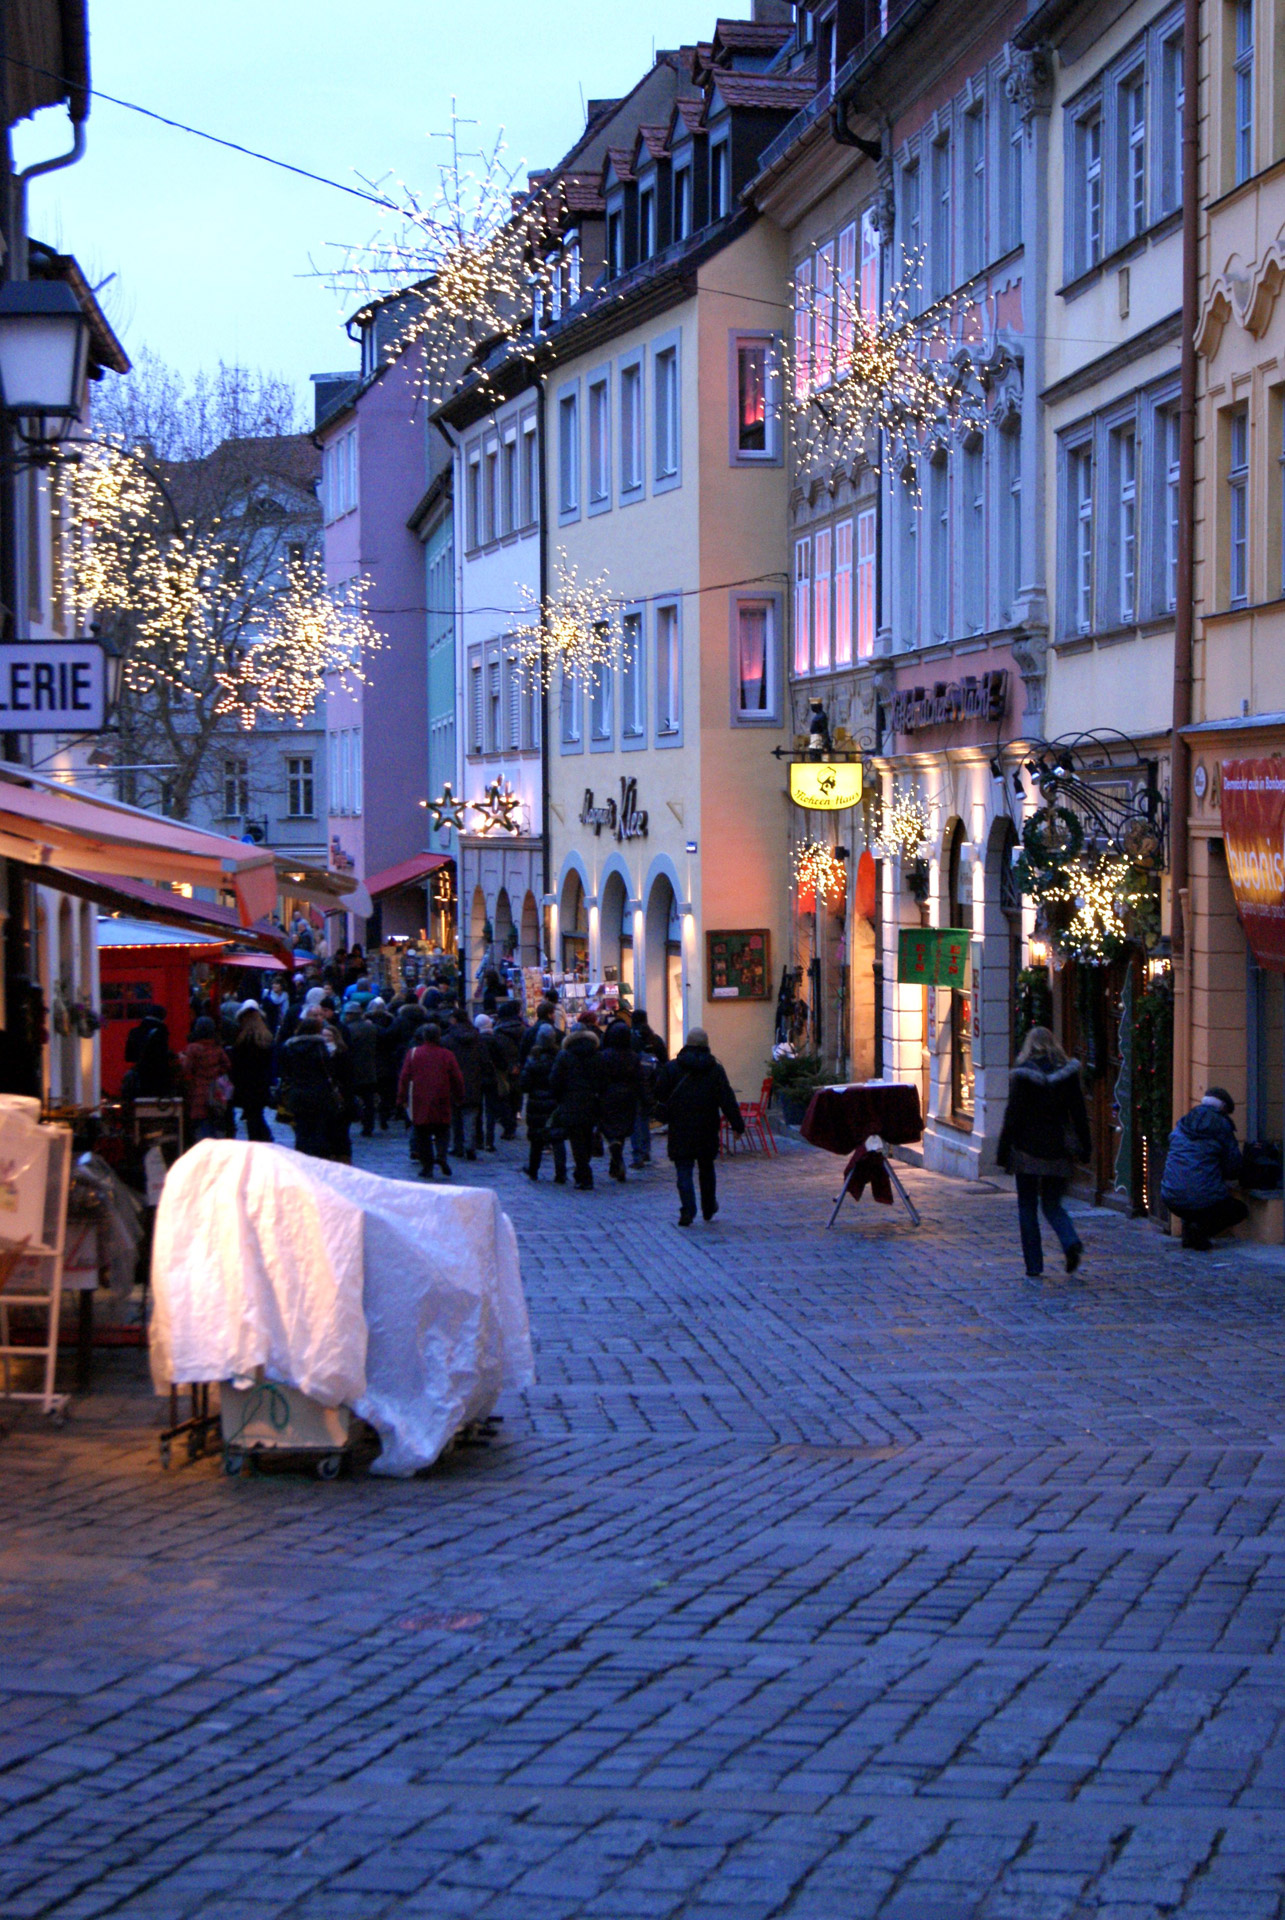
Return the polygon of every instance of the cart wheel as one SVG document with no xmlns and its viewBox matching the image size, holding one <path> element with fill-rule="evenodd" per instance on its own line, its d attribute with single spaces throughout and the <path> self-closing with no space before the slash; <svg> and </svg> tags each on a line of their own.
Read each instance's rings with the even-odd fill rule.
<svg viewBox="0 0 1285 1920">
<path fill-rule="evenodd" d="M 342 1460 L 340 1454 L 335 1453 L 322 1457 L 316 1464 L 316 1474 L 319 1479 L 327 1481 L 335 1480 L 340 1475 Z"/>
<path fill-rule="evenodd" d="M 229 1477 L 235 1477 L 241 1475 L 244 1465 L 244 1457 L 242 1453 L 230 1450 L 225 1450 L 222 1464 L 224 1474 Z"/>
<path fill-rule="evenodd" d="M 171 1448 L 169 1440 L 162 1440 L 159 1445 L 160 1462 L 163 1468 L 168 1469 L 171 1462 Z"/>
</svg>

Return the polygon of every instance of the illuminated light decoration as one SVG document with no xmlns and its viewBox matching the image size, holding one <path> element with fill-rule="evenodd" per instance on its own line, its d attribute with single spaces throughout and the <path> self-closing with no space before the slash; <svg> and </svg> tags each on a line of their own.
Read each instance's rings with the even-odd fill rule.
<svg viewBox="0 0 1285 1920">
<path fill-rule="evenodd" d="M 464 814 L 467 802 L 454 796 L 451 782 L 444 782 L 441 797 L 426 803 L 431 814 L 435 831 L 447 826 L 461 832 L 464 826 Z"/>
<path fill-rule="evenodd" d="M 794 850 L 793 859 L 794 878 L 800 894 L 812 894 L 819 900 L 842 898 L 846 889 L 846 866 L 838 859 L 835 849 L 820 841 L 809 839 L 800 843 Z"/>
<path fill-rule="evenodd" d="M 786 342 L 784 392 L 798 464 L 807 468 L 847 462 L 858 456 L 875 469 L 883 462 L 903 474 L 918 500 L 917 461 L 931 457 L 935 443 L 981 434 L 991 417 L 987 396 L 974 371 L 972 345 L 964 345 L 967 323 L 963 306 L 937 305 L 928 317 L 913 318 L 910 297 L 917 269 L 893 286 L 883 306 L 873 315 L 861 309 L 858 286 L 822 270 L 819 256 L 803 262 L 792 283 L 795 323 L 793 344 Z"/>
<path fill-rule="evenodd" d="M 491 391 L 490 360 L 497 346 L 507 367 L 515 355 L 533 361 L 537 337 L 531 315 L 551 302 L 561 219 L 561 190 L 526 186 L 523 164 L 507 165 L 502 131 L 489 149 L 465 145 L 461 130 L 476 124 L 456 115 L 453 100 L 450 132 L 428 137 L 449 143 L 448 156 L 436 165 L 436 186 L 425 196 L 398 182 L 401 203 L 370 242 L 345 248 L 342 263 L 329 275 L 334 289 L 369 306 L 396 297 L 400 304 L 395 331 L 382 347 L 386 361 L 416 345 L 421 351 L 417 376 L 420 395 L 432 409 L 443 403 L 467 371 L 485 393 Z M 368 180 L 365 184 L 385 194 L 386 187 Z"/>
<path fill-rule="evenodd" d="M 564 548 L 558 548 L 555 567 L 556 585 L 543 602 L 533 588 L 522 585 L 523 611 L 527 617 L 513 630 L 520 660 L 527 673 L 550 689 L 558 670 L 577 676 L 587 688 L 596 687 L 603 672 L 614 669 L 619 649 L 619 610 L 607 590 L 607 573 L 581 581 Z"/>
<path fill-rule="evenodd" d="M 522 803 L 507 778 L 497 778 L 484 789 L 484 801 L 467 803 L 482 819 L 481 832 L 488 833 L 495 827 L 514 833 L 521 831 L 517 816 Z"/>
<path fill-rule="evenodd" d="M 1146 877 L 1128 859 L 1108 858 L 1092 863 L 1076 857 L 1047 881 L 1039 896 L 1058 948 L 1063 955 L 1088 964 L 1103 965 L 1120 953 L 1130 940 L 1129 914 L 1137 899 L 1139 884 L 1147 885 Z"/>
<path fill-rule="evenodd" d="M 909 861 L 918 857 L 919 850 L 928 839 L 931 829 L 931 818 L 927 805 L 913 792 L 896 793 L 883 814 L 874 849 L 881 858 Z"/>
<path fill-rule="evenodd" d="M 861 762 L 848 763 L 809 762 L 792 764 L 789 770 L 789 792 L 793 803 L 809 810 L 839 810 L 858 804 L 862 798 L 863 783 Z"/>
</svg>

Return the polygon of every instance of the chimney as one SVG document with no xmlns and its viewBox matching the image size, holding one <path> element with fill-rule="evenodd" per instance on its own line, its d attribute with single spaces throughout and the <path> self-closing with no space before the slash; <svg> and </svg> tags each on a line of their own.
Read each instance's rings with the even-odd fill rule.
<svg viewBox="0 0 1285 1920">
<path fill-rule="evenodd" d="M 789 26 L 793 23 L 794 9 L 789 0 L 752 0 L 751 18 L 754 23 Z"/>
</svg>

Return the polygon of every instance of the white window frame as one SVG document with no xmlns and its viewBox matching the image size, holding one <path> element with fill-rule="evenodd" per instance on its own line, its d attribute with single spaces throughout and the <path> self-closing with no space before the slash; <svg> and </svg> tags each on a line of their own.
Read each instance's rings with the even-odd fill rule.
<svg viewBox="0 0 1285 1920">
<path fill-rule="evenodd" d="M 854 537 L 855 621 L 854 644 L 857 661 L 867 661 L 875 655 L 877 611 L 877 507 L 871 505 L 860 509 L 855 516 Z"/>
<path fill-rule="evenodd" d="M 710 224 L 726 217 L 731 210 L 731 130 L 710 141 L 708 163 Z"/>
<path fill-rule="evenodd" d="M 826 525 L 813 529 L 812 623 L 812 670 L 815 674 L 829 672 L 832 666 L 833 628 L 833 565 L 834 539 L 832 526 Z"/>
<path fill-rule="evenodd" d="M 832 652 L 834 667 L 839 669 L 851 666 L 854 652 L 854 521 L 850 517 L 838 521 L 834 528 L 834 606 Z"/>
<path fill-rule="evenodd" d="M 647 745 L 647 660 L 645 603 L 640 602 L 624 608 L 622 612 L 621 641 L 621 693 L 620 746 L 623 751 L 639 750 Z M 631 632 L 637 643 L 633 646 L 628 642 Z"/>
<path fill-rule="evenodd" d="M 653 607 L 654 641 L 652 650 L 655 669 L 655 745 L 659 748 L 681 747 L 683 736 L 683 661 L 682 600 L 676 596 L 658 598 Z"/>
<path fill-rule="evenodd" d="M 1116 82 L 1117 139 L 1119 159 L 1117 189 L 1117 244 L 1124 244 L 1145 234 L 1148 224 L 1148 119 L 1147 76 L 1142 60 Z"/>
<path fill-rule="evenodd" d="M 620 474 L 619 479 L 619 502 L 622 507 L 646 497 L 647 406 L 644 352 L 640 349 L 621 357 L 618 366 Z M 628 432 L 626 415 L 627 395 L 632 395 L 633 435 Z"/>
<path fill-rule="evenodd" d="M 586 500 L 587 513 L 591 516 L 609 511 L 612 504 L 612 397 L 611 368 L 607 366 L 586 376 L 586 439 L 587 443 Z"/>
<path fill-rule="evenodd" d="M 795 677 L 807 676 L 811 670 L 812 574 L 812 542 L 810 534 L 795 539 L 793 558 L 793 589 L 792 670 Z"/>
<path fill-rule="evenodd" d="M 315 793 L 315 760 L 312 754 L 286 757 L 287 818 L 295 821 L 316 818 Z"/>
<path fill-rule="evenodd" d="M 675 329 L 651 342 L 652 493 L 656 494 L 679 488 L 682 483 L 682 385 L 681 330 Z"/>
<path fill-rule="evenodd" d="M 949 294 L 954 284 L 953 249 L 953 219 L 954 215 L 953 178 L 954 156 L 950 130 L 947 126 L 930 145 L 931 209 L 931 242 L 929 250 L 929 276 L 930 298 L 937 301 Z"/>
<path fill-rule="evenodd" d="M 1231 0 L 1231 11 L 1233 182 L 1238 185 L 1249 179 L 1254 171 L 1254 135 L 1255 41 L 1254 0 Z"/>
<path fill-rule="evenodd" d="M 250 813 L 250 773 L 248 757 L 232 755 L 224 757 L 222 770 L 223 788 L 223 818 L 228 819 L 243 818 Z"/>
<path fill-rule="evenodd" d="M 1235 610 L 1249 605 L 1250 530 L 1249 513 L 1250 420 L 1248 401 L 1240 401 L 1228 410 L 1227 429 L 1228 566 L 1227 570 L 1229 606 Z"/>
<path fill-rule="evenodd" d="M 779 335 L 749 328 L 729 331 L 729 462 L 733 467 L 779 465 L 783 457 L 782 446 L 779 365 Z M 741 376 L 742 353 L 746 350 L 761 350 L 764 357 L 764 445 L 762 449 L 745 449 L 740 446 Z"/>
<path fill-rule="evenodd" d="M 780 659 L 780 595 L 773 593 L 748 593 L 734 592 L 729 600 L 730 706 L 731 724 L 736 727 L 780 727 L 782 720 L 782 679 Z M 763 705 L 750 710 L 743 709 L 741 703 L 740 648 L 743 618 L 747 613 L 762 614 L 764 623 L 764 660 Z"/>
<path fill-rule="evenodd" d="M 964 279 L 972 279 L 987 263 L 987 194 L 988 186 L 987 147 L 989 128 L 986 97 L 983 93 L 970 102 L 963 115 L 963 207 L 962 246 Z"/>
<path fill-rule="evenodd" d="M 564 665 L 561 669 L 559 681 L 559 726 L 560 750 L 564 755 L 583 752 L 583 690 L 579 675 L 575 670 Z"/>
<path fill-rule="evenodd" d="M 578 379 L 559 387 L 556 394 L 555 418 L 557 431 L 556 452 L 558 483 L 558 519 L 560 526 L 572 523 L 581 518 L 580 490 L 581 473 L 580 384 Z"/>
</svg>

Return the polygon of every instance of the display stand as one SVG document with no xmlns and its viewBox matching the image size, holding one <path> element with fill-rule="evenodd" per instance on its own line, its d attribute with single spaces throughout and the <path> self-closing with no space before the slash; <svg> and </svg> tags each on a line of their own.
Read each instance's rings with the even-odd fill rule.
<svg viewBox="0 0 1285 1920">
<path fill-rule="evenodd" d="M 869 1180 L 872 1186 L 881 1175 L 887 1180 L 901 1201 L 914 1227 L 921 1226 L 921 1217 L 887 1155 L 884 1142 L 880 1136 L 870 1136 L 862 1149 L 855 1152 L 845 1171 L 844 1182 L 827 1225 L 832 1227 L 846 1198 L 856 1185 L 859 1189 Z M 854 1202 L 860 1193 L 853 1193 Z"/>
<path fill-rule="evenodd" d="M 39 1403 L 42 1412 L 62 1424 L 69 1395 L 54 1392 L 62 1298 L 67 1209 L 72 1151 L 71 1129 L 57 1124 L 39 1129 L 48 1137 L 48 1150 L 33 1176 L 44 1180 L 44 1196 L 36 1196 L 35 1203 L 40 1238 L 25 1235 L 17 1241 L 0 1242 L 0 1352 L 4 1398 L 13 1402 Z M 13 1344 L 9 1316 L 14 1307 L 42 1309 L 46 1317 L 44 1343 Z M 13 1360 L 42 1362 L 42 1385 L 37 1389 L 13 1390 Z"/>
</svg>

